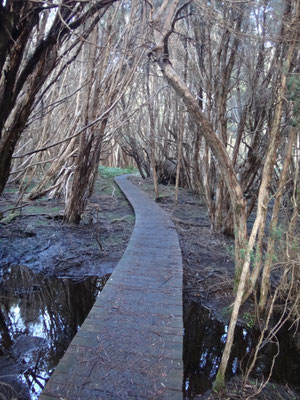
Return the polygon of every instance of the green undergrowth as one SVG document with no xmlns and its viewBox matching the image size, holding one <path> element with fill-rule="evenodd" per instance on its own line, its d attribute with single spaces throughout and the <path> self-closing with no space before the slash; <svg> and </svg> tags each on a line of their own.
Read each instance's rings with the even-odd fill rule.
<svg viewBox="0 0 300 400">
<path fill-rule="evenodd" d="M 103 181 L 102 184 L 100 183 L 97 185 L 95 185 L 95 190 L 97 193 L 97 190 L 101 192 L 101 194 L 106 194 L 104 195 L 119 197 L 121 193 L 121 191 L 117 185 L 112 181 L 111 182 L 108 187 L 107 182 L 106 180 L 103 184 Z"/>
<path fill-rule="evenodd" d="M 8 225 L 10 223 L 20 215 L 20 211 L 18 210 L 14 212 L 12 212 L 6 216 L 1 219 L 1 224 Z"/>
<path fill-rule="evenodd" d="M 137 169 L 133 167 L 130 166 L 125 168 L 113 167 L 99 166 L 99 171 L 100 175 L 102 178 L 107 179 L 113 178 L 120 175 L 127 174 L 132 174 L 137 172 Z"/>
<path fill-rule="evenodd" d="M 14 194 L 19 192 L 19 191 L 18 187 L 6 187 L 3 192 L 4 194 L 8 193 L 12 193 Z"/>
<path fill-rule="evenodd" d="M 137 172 L 137 169 L 133 167 L 121 168 L 117 167 L 113 167 L 99 166 L 99 175 L 96 181 L 94 190 L 96 194 L 106 195 L 116 197 L 121 197 L 121 191 L 117 185 L 115 184 L 114 179 L 117 176 L 127 174 L 132 174 Z"/>
<path fill-rule="evenodd" d="M 58 214 L 63 211 L 63 203 L 55 204 L 47 201 L 47 195 L 33 201 L 27 201 L 24 196 L 23 202 L 18 203 L 18 199 L 20 195 L 19 188 L 18 186 L 10 185 L 4 189 L 4 193 L 9 194 L 9 197 L 6 205 L 3 205 L 2 209 L 11 209 L 12 211 L 3 215 L 0 215 L 1 224 L 9 224 L 20 216 L 35 215 L 53 215 Z M 110 203 L 118 208 L 118 201 L 123 205 L 127 200 L 123 196 L 121 191 L 114 181 L 114 178 L 119 175 L 136 173 L 137 169 L 133 167 L 121 168 L 116 168 L 103 166 L 99 166 L 99 173 L 95 183 L 94 194 L 102 196 L 101 203 L 102 213 L 105 212 L 105 205 L 103 208 L 103 202 Z M 119 216 L 115 209 L 110 218 L 114 223 L 123 221 L 129 223 L 133 222 L 134 217 L 130 215 L 125 215 L 121 212 Z M 33 183 L 28 181 L 28 188 L 26 188 L 25 193 L 29 192 Z M 16 204 L 20 204 L 23 206 L 18 210 L 13 210 Z M 83 214 L 83 220 L 85 217 Z"/>
<path fill-rule="evenodd" d="M 115 218 L 111 220 L 111 223 L 125 222 L 130 223 L 134 223 L 135 219 L 135 217 L 136 216 L 132 215 L 127 214 L 127 215 L 122 216 L 119 218 Z"/>
<path fill-rule="evenodd" d="M 61 211 L 61 207 L 56 206 L 52 206 L 50 203 L 48 207 L 46 206 L 48 205 L 37 203 L 36 204 L 25 207 L 24 208 L 24 214 L 26 215 L 30 215 L 49 214 L 57 214 Z"/>
</svg>

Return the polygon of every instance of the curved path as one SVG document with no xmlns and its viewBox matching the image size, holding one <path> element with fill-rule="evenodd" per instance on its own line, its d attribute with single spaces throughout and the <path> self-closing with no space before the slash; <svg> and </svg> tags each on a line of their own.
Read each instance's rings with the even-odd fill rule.
<svg viewBox="0 0 300 400">
<path fill-rule="evenodd" d="M 70 345 L 47 384 L 40 399 L 96 400 L 155 399 L 182 399 L 182 381 L 183 377 L 182 354 L 183 331 L 182 312 L 182 259 L 177 234 L 172 222 L 166 213 L 136 186 L 127 180 L 127 176 L 116 177 L 117 183 L 132 205 L 136 215 L 136 223 L 126 251 L 105 286 L 88 316 Z"/>
</svg>

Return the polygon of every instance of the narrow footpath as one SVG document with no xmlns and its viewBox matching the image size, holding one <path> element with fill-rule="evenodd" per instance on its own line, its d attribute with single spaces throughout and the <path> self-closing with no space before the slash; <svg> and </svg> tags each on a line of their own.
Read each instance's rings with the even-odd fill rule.
<svg viewBox="0 0 300 400">
<path fill-rule="evenodd" d="M 96 301 L 88 316 L 73 340 L 44 389 L 40 399 L 45 400 L 63 399 L 68 400 L 78 400 L 175 399 L 182 399 L 183 366 L 182 361 L 183 331 L 182 308 L 182 259 L 177 234 L 172 221 L 166 213 L 136 186 L 127 180 L 127 176 L 116 177 L 117 183 L 132 205 L 136 216 L 135 227 L 125 253 Z"/>
</svg>

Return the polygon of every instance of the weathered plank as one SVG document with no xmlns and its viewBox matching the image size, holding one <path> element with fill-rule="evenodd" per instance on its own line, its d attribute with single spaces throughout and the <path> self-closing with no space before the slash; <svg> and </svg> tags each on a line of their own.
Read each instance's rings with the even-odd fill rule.
<svg viewBox="0 0 300 400">
<path fill-rule="evenodd" d="M 124 254 L 82 326 L 70 345 L 44 389 L 40 399 L 45 400 L 52 398 L 75 400 L 84 399 L 182 399 L 183 366 L 182 361 L 183 328 L 182 311 L 182 259 L 177 235 L 170 217 L 138 188 L 127 180 L 127 176 L 121 176 L 115 180 L 132 205 L 136 215 L 135 227 L 127 248 Z"/>
</svg>

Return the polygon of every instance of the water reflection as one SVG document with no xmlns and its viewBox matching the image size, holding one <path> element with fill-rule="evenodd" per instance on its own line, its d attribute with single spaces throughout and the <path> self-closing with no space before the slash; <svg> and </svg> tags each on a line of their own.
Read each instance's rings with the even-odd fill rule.
<svg viewBox="0 0 300 400">
<path fill-rule="evenodd" d="M 108 277 L 90 277 L 80 282 L 75 282 L 69 279 L 46 278 L 41 275 L 37 275 L 27 268 L 18 266 L 11 268 L 3 274 L 0 288 L 0 381 L 6 381 L 19 391 L 23 389 L 22 399 L 30 398 L 35 400 L 41 391 L 47 378 L 62 356 L 68 345 L 87 315 L 93 304 L 97 295 L 104 285 Z M 26 384 L 22 386 L 21 381 Z"/>
<path fill-rule="evenodd" d="M 217 320 L 212 318 L 207 310 L 197 304 L 190 304 L 184 312 L 185 317 L 184 324 L 185 329 L 183 359 L 184 363 L 184 395 L 186 399 L 192 399 L 198 394 L 202 394 L 210 389 L 215 378 L 226 340 L 228 326 Z M 277 334 L 280 344 L 281 352 L 277 358 L 273 369 L 272 380 L 278 383 L 287 383 L 299 391 L 300 361 L 300 351 L 298 351 L 292 337 L 289 327 L 286 327 Z M 245 367 L 251 353 L 251 351 L 258 338 L 258 332 L 252 331 L 248 331 L 241 327 L 237 327 L 232 351 L 227 371 L 227 379 L 240 372 Z M 252 377 L 262 379 L 263 376 L 268 376 L 272 362 L 272 358 L 277 352 L 277 345 L 270 343 L 260 352 L 259 359 Z"/>
<path fill-rule="evenodd" d="M 217 371 L 222 355 L 222 351 L 226 337 L 227 327 L 217 321 L 209 318 L 209 313 L 203 308 L 199 309 L 195 303 L 186 310 L 184 323 L 185 329 L 183 358 L 184 356 L 184 366 L 185 394 L 186 398 L 193 398 L 194 395 L 205 392 L 210 388 Z"/>
</svg>

